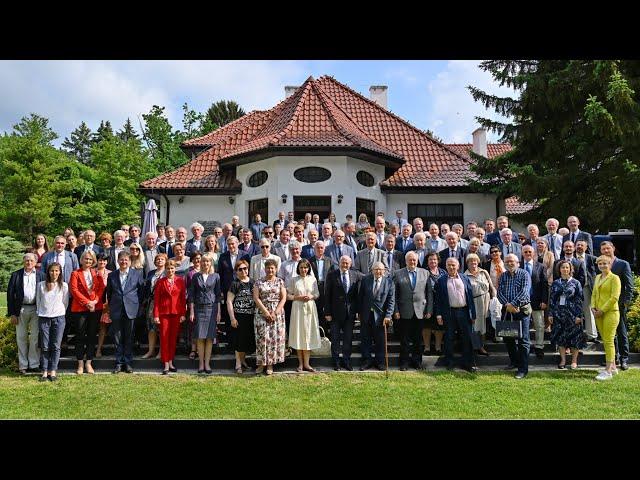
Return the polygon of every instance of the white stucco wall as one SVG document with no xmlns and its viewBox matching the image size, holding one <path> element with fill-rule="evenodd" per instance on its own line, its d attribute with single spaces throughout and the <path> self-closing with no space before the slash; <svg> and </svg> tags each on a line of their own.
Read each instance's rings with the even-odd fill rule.
<svg viewBox="0 0 640 480">
<path fill-rule="evenodd" d="M 168 195 L 170 202 L 170 209 L 169 218 L 170 224 L 176 227 L 183 226 L 188 229 L 191 224 L 196 221 L 211 221 L 216 220 L 222 223 L 229 222 L 232 216 L 236 214 L 235 208 L 237 202 L 233 205 L 229 205 L 228 196 L 211 196 L 185 195 L 182 204 L 178 200 L 183 196 Z M 161 197 L 161 202 L 159 214 L 159 221 L 164 223 L 166 218 L 166 203 L 164 197 Z"/>
<path fill-rule="evenodd" d="M 481 224 L 485 218 L 496 218 L 496 196 L 491 194 L 461 193 L 457 194 L 453 193 L 423 194 L 397 194 L 389 193 L 387 196 L 387 207 L 385 211 L 390 218 L 395 218 L 395 210 L 402 209 L 406 219 L 408 210 L 408 204 L 424 203 L 427 204 L 463 204 L 463 210 L 464 224 L 469 221 L 476 221 Z M 430 219 L 423 219 L 427 223 Z"/>
</svg>

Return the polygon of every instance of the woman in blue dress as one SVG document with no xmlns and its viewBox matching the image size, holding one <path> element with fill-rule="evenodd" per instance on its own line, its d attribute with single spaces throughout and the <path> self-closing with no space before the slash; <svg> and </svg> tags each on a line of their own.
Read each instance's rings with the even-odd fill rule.
<svg viewBox="0 0 640 480">
<path fill-rule="evenodd" d="M 549 320 L 552 324 L 551 343 L 558 347 L 561 359 L 558 368 L 566 369 L 566 348 L 570 348 L 572 357 L 570 369 L 576 369 L 579 350 L 585 347 L 586 341 L 583 329 L 583 315 L 582 311 L 583 299 L 582 287 L 578 281 L 572 277 L 573 267 L 571 261 L 561 260 L 558 265 L 561 277 L 552 283 L 550 293 Z"/>
</svg>

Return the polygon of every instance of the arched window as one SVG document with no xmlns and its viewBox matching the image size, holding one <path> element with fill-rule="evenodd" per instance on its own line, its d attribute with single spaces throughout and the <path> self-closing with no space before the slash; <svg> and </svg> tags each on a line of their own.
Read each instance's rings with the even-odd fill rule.
<svg viewBox="0 0 640 480">
<path fill-rule="evenodd" d="M 247 182 L 248 186 L 253 187 L 257 187 L 262 185 L 267 181 L 268 177 L 268 173 L 265 171 L 258 171 L 250 176 Z"/>
<path fill-rule="evenodd" d="M 325 168 L 319 167 L 302 167 L 304 168 L 297 169 L 294 173 L 294 177 L 298 180 L 302 182 L 309 183 L 316 183 L 323 182 L 327 180 L 331 177 L 331 172 Z"/>
<path fill-rule="evenodd" d="M 357 172 L 356 176 L 357 182 L 366 187 L 371 187 L 374 185 L 375 181 L 374 177 L 369 173 L 365 171 L 362 170 Z"/>
</svg>

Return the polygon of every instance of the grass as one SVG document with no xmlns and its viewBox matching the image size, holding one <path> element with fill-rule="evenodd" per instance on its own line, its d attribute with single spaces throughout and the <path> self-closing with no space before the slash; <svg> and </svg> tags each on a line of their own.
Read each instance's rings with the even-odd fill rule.
<svg viewBox="0 0 640 480">
<path fill-rule="evenodd" d="M 187 375 L 164 377 L 153 375 L 131 375 L 61 376 L 57 383 L 39 382 L 37 377 L 22 377 L 6 372 L 0 373 L 0 419 L 336 419 L 640 419 L 640 403 L 638 396 L 640 370 L 633 369 L 619 375 L 609 382 L 594 381 L 595 371 L 581 370 L 574 372 L 531 372 L 525 380 L 517 381 L 508 372 L 486 372 L 476 375 L 459 372 L 428 372 L 392 373 L 387 380 L 383 374 L 349 374 L 277 375 L 273 377 L 247 377 L 216 376 L 205 378 Z"/>
<path fill-rule="evenodd" d="M 0 318 L 6 316 L 7 314 L 7 297 L 6 292 L 0 292 Z"/>
</svg>

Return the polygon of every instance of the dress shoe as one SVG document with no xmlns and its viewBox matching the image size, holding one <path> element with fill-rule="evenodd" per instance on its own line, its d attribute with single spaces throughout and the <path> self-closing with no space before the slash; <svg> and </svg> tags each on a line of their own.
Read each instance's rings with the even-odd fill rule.
<svg viewBox="0 0 640 480">
<path fill-rule="evenodd" d="M 334 363 L 333 368 L 336 371 L 340 371 L 341 369 L 340 364 L 336 363 Z"/>
<path fill-rule="evenodd" d="M 626 362 L 622 362 L 620 365 L 620 369 L 624 371 L 628 370 L 629 368 L 628 363 Z"/>
<path fill-rule="evenodd" d="M 489 352 L 483 349 L 481 349 L 477 351 L 478 356 L 479 355 L 486 356 L 490 356 Z"/>
<path fill-rule="evenodd" d="M 209 375 L 213 373 L 211 369 L 205 369 L 204 372 L 205 374 Z"/>
<path fill-rule="evenodd" d="M 470 373 L 477 373 L 478 369 L 478 367 L 474 366 L 466 366 L 468 367 L 463 367 L 463 371 L 464 370 Z"/>
<path fill-rule="evenodd" d="M 408 365 L 403 363 L 403 364 L 400 365 L 400 371 L 407 371 L 408 367 Z"/>
<path fill-rule="evenodd" d="M 380 364 L 375 364 L 375 368 L 380 371 L 384 371 L 385 370 L 385 366 L 384 366 Z"/>
<path fill-rule="evenodd" d="M 513 377 L 516 379 L 521 379 L 525 378 L 527 374 L 523 372 L 519 372 Z"/>
<path fill-rule="evenodd" d="M 167 375 L 169 374 L 169 370 L 166 369 L 162 371 L 162 375 Z"/>
<path fill-rule="evenodd" d="M 39 379 L 40 382 L 48 381 L 49 380 L 49 376 L 40 376 Z"/>
<path fill-rule="evenodd" d="M 114 374 L 117 374 L 121 372 L 122 370 L 122 369 L 121 365 L 116 365 L 113 371 Z"/>
<path fill-rule="evenodd" d="M 178 371 L 176 367 L 174 366 L 170 366 L 168 370 L 171 372 L 176 373 Z"/>
<path fill-rule="evenodd" d="M 518 368 L 517 366 L 513 364 L 509 364 L 508 366 L 503 369 L 506 370 L 513 370 Z"/>
<path fill-rule="evenodd" d="M 369 369 L 373 367 L 373 362 L 369 361 L 368 361 L 364 363 L 360 366 L 360 371 L 363 371 Z"/>
<path fill-rule="evenodd" d="M 125 372 L 130 374 L 133 373 L 133 368 L 129 365 L 125 365 L 124 370 Z"/>
<path fill-rule="evenodd" d="M 201 374 L 205 373 L 205 369 L 198 369 L 197 373 L 200 374 Z"/>
<path fill-rule="evenodd" d="M 564 364 L 558 364 L 557 368 L 563 370 L 567 369 L 566 368 L 566 365 Z"/>
<path fill-rule="evenodd" d="M 344 368 L 348 371 L 353 371 L 353 368 L 350 363 L 344 363 Z"/>
<path fill-rule="evenodd" d="M 49 381 L 54 382 L 58 380 L 57 376 L 56 376 L 53 375 L 48 377 Z"/>
</svg>

